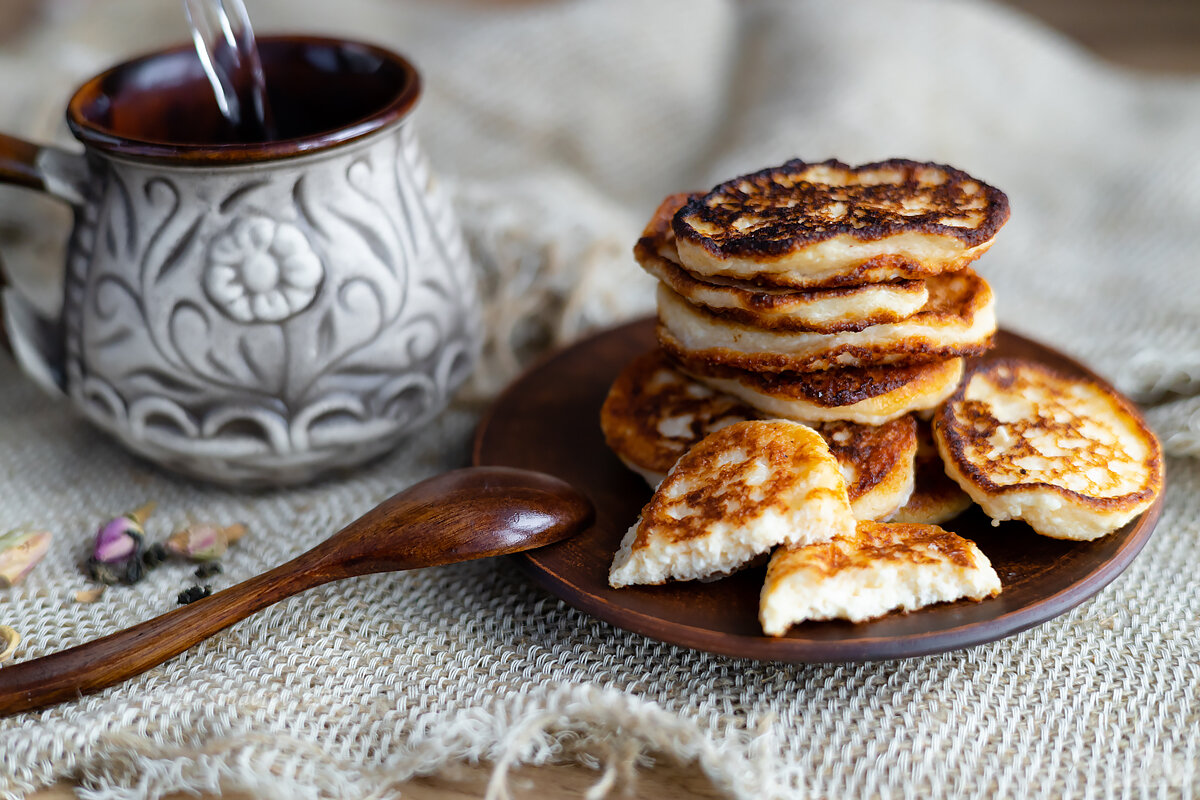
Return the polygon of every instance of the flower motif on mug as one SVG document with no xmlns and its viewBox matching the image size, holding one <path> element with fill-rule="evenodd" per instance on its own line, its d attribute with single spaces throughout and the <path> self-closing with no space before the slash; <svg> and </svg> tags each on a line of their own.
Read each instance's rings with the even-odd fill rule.
<svg viewBox="0 0 1200 800">
<path fill-rule="evenodd" d="M 217 307 L 234 320 L 247 323 L 270 323 L 282 321 L 300 312 L 312 303 L 324 275 L 322 264 L 304 233 L 294 225 L 260 216 L 237 220 L 212 241 L 204 282 L 206 292 Z"/>
</svg>

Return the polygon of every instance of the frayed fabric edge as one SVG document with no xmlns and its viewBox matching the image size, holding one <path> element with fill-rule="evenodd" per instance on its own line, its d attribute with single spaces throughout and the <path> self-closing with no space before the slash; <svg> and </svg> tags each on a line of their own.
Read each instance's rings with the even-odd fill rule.
<svg viewBox="0 0 1200 800">
<path fill-rule="evenodd" d="M 222 736 L 197 747 L 164 744 L 126 733 L 101 738 L 70 770 L 48 766 L 35 782 L 0 794 L 8 800 L 68 778 L 78 783 L 77 795 L 84 800 L 155 800 L 171 793 L 245 792 L 263 800 L 322 800 L 353 797 L 380 800 L 402 796 L 404 783 L 414 778 L 432 775 L 460 763 L 493 765 L 485 800 L 512 800 L 508 778 L 515 767 L 577 763 L 597 770 L 597 781 L 587 793 L 588 800 L 599 800 L 634 780 L 638 769 L 661 757 L 681 765 L 696 764 L 719 791 L 735 799 L 787 797 L 779 771 L 770 765 L 779 752 L 768 719 L 718 732 L 706 732 L 693 720 L 619 691 L 579 685 L 559 685 L 498 700 L 489 708 L 478 707 L 413 719 L 404 744 L 377 765 L 365 765 L 360 757 L 340 757 L 312 742 L 286 736 L 248 733 Z"/>
</svg>

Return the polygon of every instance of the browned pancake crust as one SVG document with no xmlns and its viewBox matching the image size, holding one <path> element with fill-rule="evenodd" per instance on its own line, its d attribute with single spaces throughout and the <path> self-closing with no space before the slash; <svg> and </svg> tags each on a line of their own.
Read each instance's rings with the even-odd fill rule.
<svg viewBox="0 0 1200 800">
<path fill-rule="evenodd" d="M 786 299 L 778 294 L 757 292 L 749 299 L 753 307 L 750 311 L 734 308 L 706 308 L 711 314 L 740 324 L 760 326 L 769 329 L 800 332 L 805 331 L 824 333 L 857 332 L 873 325 L 902 321 L 903 316 L 891 313 L 882 313 L 863 317 L 859 320 L 833 322 L 819 325 L 805 324 L 783 317 L 767 322 L 757 314 L 779 308 L 787 304 Z M 679 288 L 686 290 L 688 283 L 698 282 L 680 267 L 664 260 L 664 267 L 679 274 L 678 286 L 674 279 L 666 282 L 678 293 L 684 294 Z M 847 286 L 836 289 L 818 290 L 826 296 L 853 294 L 858 286 Z M 920 284 L 915 280 L 887 281 L 897 285 Z"/>
<path fill-rule="evenodd" d="M 892 518 L 896 522 L 935 524 L 954 518 L 972 505 L 970 497 L 946 474 L 944 464 L 933 440 L 931 422 L 918 419 L 916 423 L 917 443 L 914 490 L 908 501 Z"/>
<path fill-rule="evenodd" d="M 660 350 L 656 349 L 638 357 L 629 363 L 613 383 L 601 409 L 601 427 L 609 447 L 620 456 L 642 468 L 657 473 L 666 473 L 684 453 L 720 424 L 757 418 L 756 412 L 736 399 L 709 389 L 680 374 Z M 660 420 L 690 416 L 693 420 L 684 436 L 666 436 L 658 427 Z"/>
<path fill-rule="evenodd" d="M 803 400 L 827 408 L 835 408 L 853 405 L 869 399 L 894 392 L 937 374 L 947 365 L 942 360 L 908 365 L 833 369 L 810 372 L 755 372 L 719 363 L 712 363 L 702 359 L 692 359 L 673 352 L 671 356 L 684 371 L 702 380 L 706 377 L 736 380 L 762 393 L 785 399 Z"/>
<path fill-rule="evenodd" d="M 678 209 L 691 198 L 700 195 L 674 194 L 664 199 L 634 247 L 635 259 L 651 274 L 661 278 L 679 294 L 687 298 L 708 287 L 719 286 L 733 287 L 743 291 L 742 300 L 748 309 L 707 307 L 711 313 L 745 324 L 765 325 L 764 315 L 786 308 L 799 299 L 807 302 L 850 296 L 861 290 L 861 283 L 850 284 L 842 278 L 834 279 L 828 287 L 793 289 L 762 285 L 748 281 L 707 276 L 702 278 L 682 267 L 675 251 L 675 236 L 671 221 Z M 879 313 L 856 320 L 833 322 L 817 326 L 803 324 L 784 318 L 772 320 L 768 326 L 784 329 L 830 333 L 861 330 L 871 325 L 899 321 L 902 317 L 893 313 Z M 879 282 L 910 290 L 918 288 L 921 282 L 912 278 Z"/>
<path fill-rule="evenodd" d="M 877 363 L 883 366 L 916 365 L 958 357 L 972 357 L 984 354 L 993 346 L 993 336 L 978 345 L 960 346 L 935 346 L 923 341 L 910 342 L 883 352 L 874 348 L 855 346 L 843 346 L 827 358 L 808 365 L 815 371 L 828 371 L 828 366 L 836 355 L 847 355 L 865 363 Z M 661 347 L 673 358 L 680 361 L 688 359 L 716 366 L 732 364 L 747 371 L 772 372 L 790 372 L 795 363 L 785 356 L 768 353 L 746 354 L 720 348 L 703 351 L 698 354 L 691 353 L 680 346 L 664 325 L 658 324 L 655 329 Z"/>
<path fill-rule="evenodd" d="M 990 495 L 1027 491 L 1033 488 L 1048 490 L 1069 498 L 1079 505 L 1102 511 L 1119 511 L 1136 507 L 1157 494 L 1163 486 L 1163 460 L 1161 446 L 1138 410 L 1112 387 L 1100 379 L 1068 375 L 1038 362 L 1006 357 L 980 363 L 968 369 L 955 393 L 944 403 L 934 418 L 933 424 L 946 446 L 955 466 L 977 486 Z M 974 376 L 987 372 L 995 384 L 1006 389 L 1014 386 L 1022 369 L 1036 370 L 1060 381 L 1076 383 L 1091 383 L 1103 390 L 1115 406 L 1132 421 L 1139 432 L 1151 445 L 1151 456 L 1146 466 L 1151 478 L 1141 490 L 1123 495 L 1106 497 L 1086 495 L 1055 484 L 1039 481 L 1020 482 L 1007 485 L 996 484 L 985 471 L 968 458 L 967 451 L 986 442 L 1001 423 L 989 413 L 986 403 L 965 400 L 965 394 Z M 1061 422 L 1060 434 L 1065 438 L 1090 439 L 1073 421 Z M 1005 454 L 1008 463 L 1026 456 L 1041 456 L 1021 438 L 1021 447 Z M 1019 422 L 1005 422 L 1009 428 L 1020 429 Z M 1039 419 L 1039 427 L 1044 429 L 1049 422 Z M 1080 470 L 1088 465 L 1077 465 Z"/>
<path fill-rule="evenodd" d="M 858 521 L 852 547 L 847 549 L 844 537 L 836 537 L 829 542 L 807 545 L 803 548 L 807 556 L 806 565 L 820 570 L 827 576 L 855 567 L 866 567 L 885 561 L 921 564 L 939 562 L 920 548 L 926 547 L 941 553 L 951 562 L 960 567 L 973 568 L 976 564 L 969 542 L 955 534 L 931 525 Z"/>
<path fill-rule="evenodd" d="M 917 440 L 915 421 L 910 414 L 879 426 L 864 425 L 843 421 L 824 423 L 814 426 L 828 444 L 831 452 L 839 463 L 854 467 L 855 480 L 847 483 L 848 496 L 852 503 L 873 490 L 901 465 L 901 460 L 913 451 Z"/>
<path fill-rule="evenodd" d="M 663 252 L 662 248 L 667 248 L 668 254 L 674 247 L 675 235 L 672 225 L 672 221 L 676 213 L 689 201 L 704 196 L 699 193 L 675 193 L 665 197 L 656 209 L 635 246 L 635 256 L 638 246 L 656 253 Z"/>
<path fill-rule="evenodd" d="M 920 337 L 912 337 L 902 342 L 885 346 L 866 346 L 842 344 L 798 365 L 796 357 L 774 352 L 745 353 L 721 347 L 690 351 L 682 347 L 661 322 L 655 327 L 659 343 L 670 356 L 680 362 L 702 363 L 711 367 L 730 366 L 753 372 L 825 371 L 839 368 L 838 356 L 850 356 L 863 366 L 886 366 L 913 365 L 959 357 L 980 356 L 993 346 L 994 334 L 975 344 L 939 345 Z M 971 269 L 967 268 L 928 283 L 930 297 L 925 307 L 908 320 L 913 321 L 927 320 L 932 324 L 951 324 L 956 321 L 969 323 L 991 303 L 992 292 L 986 282 Z M 696 314 L 713 318 L 713 324 L 721 324 L 721 318 L 707 309 L 695 307 Z M 958 284 L 959 291 L 953 291 L 953 284 Z"/>
<path fill-rule="evenodd" d="M 929 268 L 905 256 L 897 254 L 880 254 L 867 259 L 845 272 L 818 278 L 798 277 L 790 272 L 764 272 L 756 275 L 754 283 L 779 290 L 800 290 L 846 288 L 855 287 L 863 284 L 888 282 L 894 280 L 913 280 L 924 279 L 965 267 L 982 254 L 982 250 L 974 254 L 956 259 L 953 265 L 940 269 Z M 733 282 L 737 279 L 713 274 L 705 276 L 709 281 L 726 280 Z"/>
<path fill-rule="evenodd" d="M 673 218 L 676 236 L 689 239 L 718 258 L 732 256 L 769 260 L 835 236 L 848 235 L 864 242 L 904 233 L 921 233 L 951 236 L 973 247 L 990 240 L 1010 216 L 1007 195 L 960 170 L 935 163 L 896 159 L 852 167 L 834 159 L 812 164 L 798 159 L 724 182 L 704 196 L 691 198 Z M 853 184 L 841 186 L 806 181 L 805 173 L 813 167 L 823 167 L 857 174 L 884 169 L 899 171 L 901 182 L 870 185 Z M 702 235 L 684 221 L 692 215 L 716 227 L 720 232 L 712 236 Z M 941 223 L 946 217 L 961 218 L 966 214 L 978 214 L 979 223 L 962 226 Z M 913 214 L 900 213 L 905 203 L 916 199 L 923 209 Z M 829 206 L 845 205 L 845 214 L 835 219 L 827 212 Z M 757 221 L 749 228 L 739 228 L 736 222 L 750 216 Z M 927 179 L 936 175 L 941 182 Z"/>
<path fill-rule="evenodd" d="M 830 454 L 813 430 L 799 424 L 782 421 L 753 421 L 733 424 L 702 440 L 681 459 L 675 474 L 704 475 L 708 482 L 683 496 L 691 513 L 680 519 L 670 512 L 680 501 L 659 490 L 642 510 L 642 520 L 632 548 L 635 552 L 648 546 L 651 530 L 660 542 L 674 543 L 702 537 L 718 522 L 732 527 L 745 526 L 761 512 L 761 498 L 778 498 L 790 492 L 796 483 L 796 476 L 810 472 L 819 464 L 831 462 Z M 832 496 L 846 503 L 845 487 L 838 476 L 838 484 L 810 490 L 808 497 Z M 749 454 L 749 458 L 729 460 L 728 454 L 739 450 Z M 760 460 L 768 464 L 764 478 L 754 463 Z"/>
<path fill-rule="evenodd" d="M 767 417 L 728 395 L 710 390 L 676 369 L 659 349 L 633 359 L 620 374 L 610 390 L 601 411 L 601 426 L 608 444 L 618 455 L 646 470 L 666 474 L 680 457 L 712 430 L 737 421 Z M 855 480 L 846 484 L 851 503 L 871 492 L 898 469 L 906 469 L 903 459 L 911 453 L 916 443 L 916 422 L 910 414 L 879 426 L 840 421 L 811 426 L 822 436 L 838 463 L 852 467 Z M 689 416 L 694 419 L 684 435 L 667 436 L 657 427 L 661 420 Z"/>
</svg>

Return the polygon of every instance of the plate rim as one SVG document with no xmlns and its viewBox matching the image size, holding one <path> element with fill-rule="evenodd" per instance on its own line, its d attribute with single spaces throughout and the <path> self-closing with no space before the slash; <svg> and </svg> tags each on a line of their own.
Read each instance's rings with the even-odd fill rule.
<svg viewBox="0 0 1200 800">
<path fill-rule="evenodd" d="M 616 627 L 664 643 L 728 657 L 767 662 L 808 663 L 855 663 L 915 657 L 963 649 L 1009 637 L 1062 615 L 1096 595 L 1128 568 L 1152 536 L 1163 510 L 1166 478 L 1162 489 L 1149 508 L 1129 522 L 1135 527 L 1111 557 L 1072 583 L 1031 603 L 993 617 L 931 631 L 900 636 L 823 640 L 746 634 L 714 630 L 666 619 L 604 600 L 539 563 L 537 549 L 513 556 L 530 580 L 568 605 Z M 543 355 L 514 378 L 490 403 L 475 429 L 470 462 L 477 467 L 481 464 L 486 434 L 503 402 L 531 376 L 595 340 L 649 324 L 654 317 L 644 317 L 602 329 Z M 1000 332 L 1065 360 L 1088 377 L 1123 397 L 1111 384 L 1077 359 L 1037 340 L 1002 327 Z M 1141 417 L 1140 406 L 1129 401 Z"/>
</svg>

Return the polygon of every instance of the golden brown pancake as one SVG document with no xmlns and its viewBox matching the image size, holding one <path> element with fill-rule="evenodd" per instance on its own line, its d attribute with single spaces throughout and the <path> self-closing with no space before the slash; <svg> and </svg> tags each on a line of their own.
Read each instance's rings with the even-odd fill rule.
<svg viewBox="0 0 1200 800">
<path fill-rule="evenodd" d="M 640 474 L 654 487 L 686 451 L 706 436 L 730 424 L 756 418 L 755 411 L 729 395 L 717 392 L 681 373 L 668 360 L 658 348 L 631 361 L 621 372 L 610 389 L 601 410 L 601 424 L 608 446 L 632 469 Z"/>
<path fill-rule="evenodd" d="M 726 395 L 714 391 L 674 368 L 661 352 L 656 350 L 634 359 L 616 379 L 601 410 L 601 424 L 609 446 L 627 466 L 640 474 L 655 489 L 681 456 L 706 436 L 733 423 L 755 418 L 755 410 Z M 908 416 L 878 427 L 837 421 L 814 427 L 828 445 L 843 474 L 854 515 L 858 519 L 878 519 L 898 509 L 908 498 L 914 483 L 914 459 L 917 446 L 915 422 Z"/>
<path fill-rule="evenodd" d="M 879 426 L 869 426 L 846 422 L 823 423 L 815 428 L 826 442 L 842 470 L 854 516 L 859 520 L 879 520 L 895 512 L 907 502 L 913 490 L 915 477 L 915 457 L 918 445 L 915 421 L 910 415 Z"/>
<path fill-rule="evenodd" d="M 814 430 L 798 423 L 776 420 L 738 422 L 706 437 L 679 460 L 623 539 L 610 569 L 609 582 L 614 587 L 704 578 L 733 571 L 778 545 L 817 542 L 854 531 L 854 522 L 841 473 L 825 442 Z"/>
<path fill-rule="evenodd" d="M 681 264 L 692 273 L 799 288 L 868 283 L 899 278 L 921 278 L 961 269 L 986 251 L 1010 213 L 1005 194 L 957 169 L 937 164 L 897 159 L 854 167 L 832 160 L 814 164 L 796 160 L 724 182 L 705 195 L 691 198 L 672 220 Z"/>
<path fill-rule="evenodd" d="M 993 520 L 1022 519 L 1041 535 L 1064 539 L 1091 540 L 1116 530 L 1152 504 L 1163 485 L 1163 460 L 1160 444 L 1132 404 L 1109 387 L 1091 379 L 1065 375 L 1037 362 L 1003 358 L 974 367 L 934 419 L 934 437 L 948 473 Z"/>
<path fill-rule="evenodd" d="M 918 419 L 916 423 L 917 437 L 917 450 L 915 460 L 915 485 L 909 501 L 886 521 L 903 523 L 939 525 L 956 517 L 974 504 L 970 497 L 946 474 L 944 465 L 933 439 L 931 424 L 926 420 Z"/>
<path fill-rule="evenodd" d="M 741 281 L 717 278 L 701 278 L 689 272 L 679 264 L 671 218 L 690 195 L 671 195 L 662 203 L 634 249 L 635 257 L 643 268 L 692 303 L 731 320 L 758 327 L 788 330 L 804 330 L 828 333 L 859 330 L 870 325 L 902 320 L 919 311 L 927 302 L 929 294 L 923 280 L 904 280 L 807 290 L 782 289 Z"/>
<path fill-rule="evenodd" d="M 990 346 L 996 327 L 993 292 L 985 281 L 967 268 L 960 272 L 927 280 L 931 298 L 920 312 L 900 322 L 869 326 L 860 331 L 831 334 L 768 330 L 735 323 L 694 306 L 662 283 L 658 289 L 658 339 L 670 355 L 690 362 L 699 360 L 755 371 L 776 372 L 909 364 L 980 354 Z"/>
<path fill-rule="evenodd" d="M 911 611 L 936 603 L 966 598 L 979 600 L 1001 593 L 1001 581 L 986 556 L 974 543 L 932 525 L 885 524 L 859 521 L 854 532 L 822 543 L 777 548 L 771 559 L 760 599 L 760 620 L 765 633 L 776 636 L 783 635 L 791 625 L 807 620 L 846 619 L 857 623 L 896 610 Z"/>
<path fill-rule="evenodd" d="M 756 372 L 684 358 L 677 359 L 682 370 L 714 388 L 737 398 L 758 410 L 760 416 L 781 417 L 812 424 L 830 421 L 846 421 L 869 425 L 880 425 L 913 412 L 933 409 L 952 393 L 961 378 L 965 362 L 960 358 L 909 365 L 821 370 L 813 372 Z"/>
</svg>

